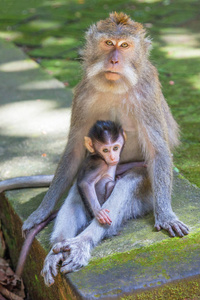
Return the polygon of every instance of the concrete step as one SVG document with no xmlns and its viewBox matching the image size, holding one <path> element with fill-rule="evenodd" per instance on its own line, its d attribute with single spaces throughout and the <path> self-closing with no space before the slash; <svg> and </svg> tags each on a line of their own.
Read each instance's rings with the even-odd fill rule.
<svg viewBox="0 0 200 300">
<path fill-rule="evenodd" d="M 43 279 L 40 275 L 44 259 L 49 249 L 49 236 L 53 226 L 53 222 L 38 235 L 34 242 L 24 270 L 23 278 L 32 299 L 42 300 L 51 299 L 109 299 L 113 298 L 134 299 L 200 299 L 200 207 L 199 202 L 200 190 L 191 184 L 178 173 L 174 173 L 174 180 L 172 206 L 175 212 L 190 228 L 190 234 L 183 238 L 170 238 L 165 231 L 157 232 L 153 229 L 154 223 L 153 215 L 151 214 L 141 219 L 131 220 L 124 225 L 117 236 L 105 240 L 93 251 L 91 261 L 88 266 L 78 272 L 64 276 L 59 275 L 54 285 L 48 289 L 43 283 Z M 53 174 L 65 145 L 69 128 L 70 108 L 72 96 L 71 90 L 65 88 L 63 84 L 46 73 L 34 62 L 28 59 L 25 54 L 11 43 L 0 40 L 0 86 L 1 92 L 0 103 L 1 107 L 0 116 L 1 137 L 0 142 L 0 178 L 4 179 L 16 176 L 21 176 L 41 174 Z M 13 265 L 16 266 L 17 259 L 23 242 L 21 235 L 21 225 L 31 212 L 37 208 L 47 190 L 43 188 L 10 191 L 1 196 L 0 203 L 0 218 Z"/>
</svg>

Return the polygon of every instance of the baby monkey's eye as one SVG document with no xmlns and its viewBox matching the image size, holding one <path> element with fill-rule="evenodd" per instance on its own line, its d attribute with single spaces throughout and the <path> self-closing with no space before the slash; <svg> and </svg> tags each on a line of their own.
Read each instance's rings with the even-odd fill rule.
<svg viewBox="0 0 200 300">
<path fill-rule="evenodd" d="M 106 148 L 102 150 L 104 151 L 102 152 L 107 153 L 108 151 L 108 149 Z"/>
<path fill-rule="evenodd" d="M 109 46 L 113 46 L 114 45 L 112 41 L 111 40 L 107 40 L 105 43 Z"/>
<path fill-rule="evenodd" d="M 121 47 L 126 48 L 129 46 L 128 43 L 124 42 L 121 44 Z"/>
<path fill-rule="evenodd" d="M 113 148 L 113 151 L 117 151 L 119 148 L 120 147 L 116 146 Z"/>
</svg>

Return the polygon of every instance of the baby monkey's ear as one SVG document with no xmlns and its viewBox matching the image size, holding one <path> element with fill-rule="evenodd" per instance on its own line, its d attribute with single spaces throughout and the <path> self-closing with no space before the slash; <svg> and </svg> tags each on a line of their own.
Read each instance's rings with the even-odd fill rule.
<svg viewBox="0 0 200 300">
<path fill-rule="evenodd" d="M 126 132 L 123 130 L 123 135 L 125 143 L 127 139 L 127 137 Z"/>
<path fill-rule="evenodd" d="M 85 136 L 84 139 L 84 144 L 86 148 L 90 153 L 94 153 L 95 151 L 93 145 L 92 139 L 89 137 Z"/>
</svg>

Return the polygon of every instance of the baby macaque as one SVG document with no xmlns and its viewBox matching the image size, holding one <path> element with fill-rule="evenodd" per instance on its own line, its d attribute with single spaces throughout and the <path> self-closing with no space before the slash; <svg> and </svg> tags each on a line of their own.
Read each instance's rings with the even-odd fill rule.
<svg viewBox="0 0 200 300">
<path fill-rule="evenodd" d="M 92 217 L 94 217 L 102 224 L 107 224 L 111 225 L 112 221 L 108 215 L 109 211 L 108 209 L 102 209 L 101 206 L 111 194 L 116 182 L 116 176 L 122 175 L 125 172 L 134 167 L 145 167 L 144 162 L 132 162 L 119 165 L 120 155 L 123 149 L 126 139 L 126 135 L 120 124 L 110 121 L 97 121 L 90 130 L 88 136 L 84 138 L 85 142 L 85 146 L 88 151 L 88 155 L 82 165 L 77 180 L 78 189 L 82 198 Z"/>
<path fill-rule="evenodd" d="M 116 176 L 118 177 L 133 167 L 145 167 L 144 162 L 132 162 L 119 165 L 120 155 L 123 149 L 126 139 L 126 135 L 119 123 L 108 121 L 97 121 L 89 131 L 88 137 L 85 137 L 85 146 L 88 151 L 88 155 L 84 161 L 77 178 L 78 188 L 84 202 L 92 217 L 94 217 L 102 224 L 107 224 L 111 225 L 112 221 L 108 215 L 109 210 L 100 208 L 104 202 L 105 202 L 112 192 L 116 181 Z M 57 211 L 49 216 L 45 221 L 38 224 L 29 232 L 23 245 L 19 258 L 16 270 L 16 274 L 21 277 L 27 257 L 31 247 L 34 238 L 51 220 L 55 218 Z M 8 182 L 10 188 L 18 187 L 18 182 L 15 182 L 15 187 L 11 180 Z M 23 178 L 19 180 L 19 184 L 26 184 L 27 178 Z"/>
</svg>

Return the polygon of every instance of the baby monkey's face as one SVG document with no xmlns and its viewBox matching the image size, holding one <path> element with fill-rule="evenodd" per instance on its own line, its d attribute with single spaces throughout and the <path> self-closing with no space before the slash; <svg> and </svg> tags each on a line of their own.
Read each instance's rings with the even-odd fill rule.
<svg viewBox="0 0 200 300">
<path fill-rule="evenodd" d="M 105 144 L 102 143 L 98 141 L 96 141 L 96 143 L 95 147 L 97 151 L 101 155 L 108 165 L 112 166 L 118 164 L 120 159 L 121 150 L 122 150 L 124 143 L 124 138 L 120 135 L 116 141 L 114 142 L 109 141 Z"/>
</svg>

